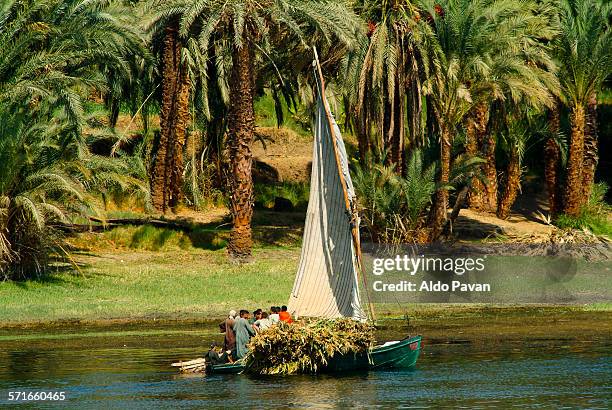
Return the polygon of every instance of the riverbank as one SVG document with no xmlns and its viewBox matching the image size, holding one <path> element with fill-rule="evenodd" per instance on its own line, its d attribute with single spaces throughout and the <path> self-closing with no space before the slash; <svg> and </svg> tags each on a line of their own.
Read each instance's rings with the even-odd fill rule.
<svg viewBox="0 0 612 410">
<path fill-rule="evenodd" d="M 281 304 L 287 299 L 292 283 L 298 252 L 294 249 L 257 249 L 254 254 L 256 262 L 242 266 L 232 265 L 227 261 L 223 250 L 215 251 L 198 249 L 165 251 L 120 250 L 109 253 L 78 253 L 75 257 L 80 269 L 67 269 L 50 274 L 39 280 L 0 283 L 0 298 L 2 305 L 0 312 L 0 324 L 69 321 L 144 320 L 173 319 L 204 319 L 224 316 L 229 309 L 263 307 Z"/>
<path fill-rule="evenodd" d="M 592 310 L 582 307 L 552 306 L 515 306 L 509 307 L 434 305 L 411 306 L 409 318 L 393 317 L 380 318 L 377 322 L 377 340 L 382 341 L 395 339 L 400 336 L 421 334 L 428 343 L 460 343 L 484 344 L 506 341 L 580 340 L 588 341 L 607 340 L 612 332 L 612 310 Z M 0 325 L 0 342 L 5 346 L 27 342 L 33 345 L 47 346 L 78 347 L 83 343 L 83 339 L 92 339 L 99 347 L 120 345 L 130 346 L 137 345 L 141 337 L 164 339 L 170 337 L 176 339 L 176 346 L 189 345 L 207 346 L 212 341 L 222 342 L 222 336 L 218 331 L 218 323 L 221 318 L 211 318 L 207 320 L 189 319 L 134 319 L 123 319 L 18 323 L 4 323 Z"/>
<path fill-rule="evenodd" d="M 224 317 L 229 310 L 243 308 L 252 310 L 285 303 L 292 287 L 300 253 L 298 243 L 285 246 L 260 246 L 254 250 L 254 262 L 243 266 L 233 265 L 227 261 L 224 249 L 203 249 L 180 233 L 132 227 L 99 234 L 84 234 L 73 240 L 75 266 L 60 265 L 57 270 L 38 280 L 0 283 L 0 328 L 52 326 L 104 326 L 149 325 L 157 323 L 180 323 L 185 324 L 215 322 Z M 459 320 L 478 321 L 485 317 L 501 317 L 508 321 L 524 322 L 522 314 L 532 320 L 552 314 L 562 317 L 567 314 L 606 315 L 612 312 L 612 303 L 565 306 L 498 306 L 443 304 L 410 304 L 374 304 L 378 319 L 400 318 L 407 317 L 414 326 L 439 322 L 441 326 L 450 326 Z"/>
</svg>

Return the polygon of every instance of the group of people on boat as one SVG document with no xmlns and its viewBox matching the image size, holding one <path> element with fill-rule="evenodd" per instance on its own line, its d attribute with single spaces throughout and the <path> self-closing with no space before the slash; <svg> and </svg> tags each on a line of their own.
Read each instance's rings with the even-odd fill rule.
<svg viewBox="0 0 612 410">
<path fill-rule="evenodd" d="M 213 364 L 233 363 L 234 361 L 242 359 L 248 351 L 247 345 L 252 337 L 258 333 L 278 324 L 279 322 L 292 323 L 293 319 L 286 306 L 271 306 L 270 311 L 267 312 L 261 309 L 256 309 L 252 314 L 247 310 L 241 310 L 237 313 L 235 310 L 231 310 L 227 318 L 219 325 L 221 333 L 225 335 L 224 340 L 223 349 L 220 353 L 216 343 L 213 343 L 207 355 L 207 359 Z"/>
</svg>

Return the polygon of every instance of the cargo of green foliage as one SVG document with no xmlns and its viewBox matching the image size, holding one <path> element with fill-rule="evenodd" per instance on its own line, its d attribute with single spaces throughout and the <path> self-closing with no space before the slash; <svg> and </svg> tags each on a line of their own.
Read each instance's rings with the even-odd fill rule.
<svg viewBox="0 0 612 410">
<path fill-rule="evenodd" d="M 287 324 L 282 322 L 258 334 L 252 338 L 248 346 L 250 350 L 244 360 L 247 371 L 252 373 L 265 375 L 284 374 L 315 373 L 325 367 L 335 355 L 354 354 L 366 351 L 374 342 L 374 326 L 349 319 L 340 319 L 334 320 L 320 319 L 318 320 L 305 320 Z"/>
</svg>

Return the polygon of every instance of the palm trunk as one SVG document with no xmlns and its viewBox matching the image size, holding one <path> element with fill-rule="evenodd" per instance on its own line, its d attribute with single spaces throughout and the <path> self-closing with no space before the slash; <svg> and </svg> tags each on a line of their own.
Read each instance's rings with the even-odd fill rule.
<svg viewBox="0 0 612 410">
<path fill-rule="evenodd" d="M 403 103 L 399 88 L 400 87 L 396 87 L 394 92 L 393 101 L 391 105 L 391 127 L 389 131 L 390 133 L 391 155 L 392 162 L 395 166 L 395 171 L 398 175 L 402 175 L 404 170 L 403 158 L 404 146 L 404 126 L 403 117 L 404 113 L 402 107 Z"/>
<path fill-rule="evenodd" d="M 458 217 L 463 206 L 466 201 L 469 190 L 469 188 L 466 184 L 459 192 L 456 196 L 455 202 L 453 206 L 451 211 L 450 216 L 447 220 L 443 229 L 443 235 L 449 235 L 453 233 L 454 223 Z"/>
<path fill-rule="evenodd" d="M 469 156 L 484 156 L 484 153 L 480 152 L 483 148 L 483 144 L 487 134 L 488 113 L 489 109 L 487 103 L 480 103 L 475 107 L 473 112 L 469 117 L 467 127 L 468 139 L 466 147 L 466 151 Z M 483 210 L 489 208 L 485 206 L 486 200 L 486 188 L 479 177 L 474 177 L 471 182 L 471 189 L 468 195 L 467 202 L 470 209 Z M 483 171 L 486 175 L 485 165 L 483 163 Z"/>
<path fill-rule="evenodd" d="M 428 224 L 431 229 L 430 240 L 433 241 L 439 238 L 442 233 L 447 217 L 447 212 L 449 197 L 449 193 L 446 185 L 448 185 L 450 174 L 451 150 L 451 135 L 446 125 L 441 124 L 441 130 L 440 166 L 439 181 L 440 187 L 436 193 L 434 199 L 430 212 Z"/>
<path fill-rule="evenodd" d="M 449 219 L 451 228 L 454 222 L 458 217 L 467 197 L 468 191 L 469 188 L 465 185 L 457 195 L 455 202 L 452 209 L 451 214 Z"/>
<path fill-rule="evenodd" d="M 357 119 L 356 130 L 358 142 L 359 155 L 361 164 L 365 165 L 367 158 L 370 152 L 370 147 L 368 134 L 366 114 L 364 109 L 360 109 L 362 110 L 358 110 L 356 117 Z"/>
<path fill-rule="evenodd" d="M 165 213 L 169 208 L 177 206 L 182 198 L 183 176 L 183 160 L 182 156 L 183 148 L 186 142 L 186 129 L 189 119 L 189 92 L 190 82 L 187 70 L 181 63 L 181 45 L 178 36 L 178 21 L 174 21 L 166 27 L 163 55 L 162 90 L 162 102 L 160 116 L 160 136 L 155 155 L 151 179 L 151 194 L 153 206 L 157 211 Z"/>
<path fill-rule="evenodd" d="M 426 112 L 425 135 L 430 136 L 435 136 L 439 131 L 433 103 L 433 99 L 431 95 L 425 95 Z M 425 145 L 423 140 L 419 146 L 422 147 Z"/>
<path fill-rule="evenodd" d="M 117 99 L 112 97 L 108 97 L 107 106 L 108 104 L 109 110 L 109 127 L 114 130 L 117 124 L 120 112 L 120 103 Z"/>
<path fill-rule="evenodd" d="M 544 169 L 548 196 L 549 208 L 549 212 L 554 219 L 560 210 L 559 181 L 558 171 L 561 155 L 560 149 L 555 137 L 559 133 L 560 127 L 560 109 L 558 101 L 553 108 L 549 112 L 549 126 L 551 135 L 547 140 L 544 149 Z"/>
<path fill-rule="evenodd" d="M 516 199 L 520 184 L 520 179 L 521 171 L 519 153 L 513 148 L 510 156 L 506 174 L 506 182 L 497 209 L 497 216 L 501 219 L 505 219 L 509 216 L 510 210 Z"/>
<path fill-rule="evenodd" d="M 586 116 L 584 107 L 579 103 L 572 106 L 570 114 L 571 134 L 570 139 L 565 192 L 563 212 L 566 214 L 574 217 L 579 215 L 582 203 L 582 172 L 584 153 L 584 145 Z"/>
<path fill-rule="evenodd" d="M 478 156 L 478 132 L 477 130 L 478 126 L 474 115 L 468 115 L 466 126 L 466 137 L 467 137 L 465 149 L 466 149 L 466 153 L 470 158 Z M 482 194 L 484 187 L 479 178 L 475 177 L 470 181 L 471 189 L 467 196 L 467 206 L 471 209 L 482 209 Z"/>
<path fill-rule="evenodd" d="M 419 69 L 417 61 L 419 57 L 418 52 L 413 47 L 409 47 L 408 55 L 411 73 L 408 80 L 408 102 L 407 107 L 408 117 L 408 124 L 410 132 L 410 140 L 408 144 L 411 147 L 424 146 L 424 138 L 422 126 L 422 115 L 423 111 L 422 90 L 421 82 L 419 76 Z"/>
<path fill-rule="evenodd" d="M 252 249 L 251 222 L 253 210 L 252 152 L 251 148 L 253 140 L 255 119 L 254 110 L 254 95 L 253 56 L 251 48 L 245 45 L 234 50 L 234 62 L 231 75 L 231 93 L 230 98 L 232 102 L 229 111 L 229 138 L 228 142 L 230 161 L 231 207 L 233 219 L 233 227 L 228 246 L 229 258 L 237 262 L 244 262 L 250 259 Z"/>
<path fill-rule="evenodd" d="M 189 112 L 189 102 L 190 80 L 187 68 L 180 64 L 179 69 L 179 80 L 176 101 L 176 114 L 174 123 L 171 125 L 173 129 L 173 139 L 171 143 L 172 152 L 171 159 L 170 199 L 169 206 L 174 209 L 183 201 L 184 172 L 183 151 L 187 143 L 187 129 L 190 117 Z"/>
<path fill-rule="evenodd" d="M 496 144 L 495 138 L 489 132 L 485 137 L 484 137 L 482 151 L 484 161 L 483 166 L 483 173 L 486 179 L 486 183 L 484 185 L 484 209 L 490 212 L 494 212 L 497 206 L 498 188 L 497 173 L 495 156 Z"/>
<path fill-rule="evenodd" d="M 589 200 L 594 182 L 595 182 L 595 173 L 599 159 L 598 154 L 598 135 L 597 112 L 597 100 L 596 95 L 594 92 L 587 105 L 585 131 L 584 150 L 584 158 L 582 176 L 582 202 L 585 203 Z"/>
<path fill-rule="evenodd" d="M 222 189 L 226 186 L 224 174 L 226 170 L 226 165 L 223 160 L 222 149 L 222 142 L 224 135 L 225 126 L 224 121 L 228 114 L 224 112 L 222 117 L 213 117 L 208 124 L 205 144 L 208 149 L 207 158 L 207 162 L 214 165 L 214 172 L 211 183 L 214 188 Z"/>
<path fill-rule="evenodd" d="M 165 213 L 169 205 L 169 196 L 168 187 L 170 178 L 168 165 L 169 159 L 168 150 L 171 139 L 171 127 L 169 126 L 174 116 L 173 110 L 174 104 L 174 98 L 176 94 L 176 80 L 178 76 L 178 65 L 180 57 L 180 47 L 177 41 L 177 31 L 176 24 L 172 24 L 165 28 L 165 35 L 162 62 L 163 66 L 162 77 L 162 101 L 160 113 L 160 136 L 155 155 L 151 179 L 151 190 L 152 204 L 157 211 Z"/>
<path fill-rule="evenodd" d="M 385 128 L 387 131 L 387 138 L 390 149 L 391 160 L 391 164 L 395 165 L 395 172 L 401 174 L 402 170 L 401 157 L 402 145 L 403 141 L 400 137 L 401 129 L 400 131 L 401 116 L 399 99 L 400 101 L 400 80 L 399 71 L 402 69 L 398 68 L 395 73 L 394 78 L 390 79 L 394 85 L 391 97 L 388 105 L 389 111 L 385 113 L 386 117 L 388 115 L 389 120 L 388 124 Z M 399 36 L 395 28 L 395 45 L 396 49 L 399 49 Z M 399 59 L 401 61 L 401 55 Z"/>
<path fill-rule="evenodd" d="M 393 157 L 392 137 L 394 128 L 394 120 L 395 116 L 393 111 L 394 109 L 394 104 L 387 99 L 389 98 L 384 98 L 382 111 L 380 114 L 381 121 L 380 125 L 382 146 L 381 152 L 384 156 L 384 164 L 387 166 L 394 164 Z"/>
</svg>

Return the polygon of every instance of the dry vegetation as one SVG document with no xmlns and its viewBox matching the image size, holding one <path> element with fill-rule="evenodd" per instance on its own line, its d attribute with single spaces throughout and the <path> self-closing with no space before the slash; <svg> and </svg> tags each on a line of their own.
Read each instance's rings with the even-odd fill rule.
<svg viewBox="0 0 612 410">
<path fill-rule="evenodd" d="M 325 320 L 301 321 L 288 325 L 282 322 L 278 325 L 261 332 L 250 340 L 248 354 L 244 359 L 247 371 L 257 374 L 271 375 L 278 374 L 316 373 L 324 368 L 332 358 L 345 355 L 365 353 L 367 349 L 373 346 L 374 340 L 374 327 L 368 324 L 360 323 L 350 319 L 341 319 L 337 320 Z"/>
</svg>

